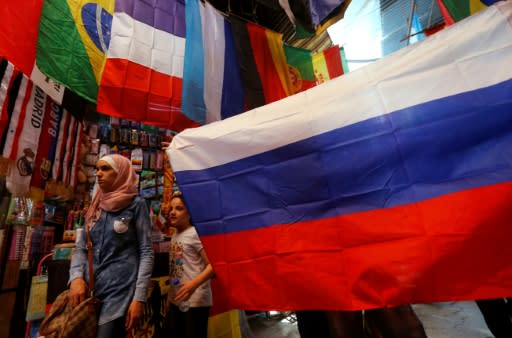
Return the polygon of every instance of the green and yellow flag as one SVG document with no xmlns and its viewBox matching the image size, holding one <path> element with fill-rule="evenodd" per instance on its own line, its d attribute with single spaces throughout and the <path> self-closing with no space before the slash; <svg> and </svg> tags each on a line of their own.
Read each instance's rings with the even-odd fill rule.
<svg viewBox="0 0 512 338">
<path fill-rule="evenodd" d="M 110 40 L 111 29 L 115 0 L 45 0 L 42 11 L 39 28 L 36 59 L 37 65 L 42 72 L 76 93 L 92 101 L 96 101 L 98 86 L 106 60 L 106 54 Z"/>
</svg>

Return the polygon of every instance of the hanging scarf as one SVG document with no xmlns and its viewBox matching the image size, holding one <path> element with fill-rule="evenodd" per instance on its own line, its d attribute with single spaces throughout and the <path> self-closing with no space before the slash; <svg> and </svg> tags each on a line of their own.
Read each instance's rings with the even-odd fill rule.
<svg viewBox="0 0 512 338">
<path fill-rule="evenodd" d="M 132 167 L 131 161 L 122 155 L 112 154 L 100 158 L 100 161 L 104 161 L 108 163 L 117 174 L 117 176 L 113 184 L 113 190 L 109 192 L 104 192 L 101 188 L 97 187 L 96 192 L 88 209 L 85 216 L 86 225 L 89 227 L 93 227 L 93 220 L 98 219 L 102 211 L 114 212 L 119 211 L 129 206 L 138 192 L 137 186 L 138 182 L 138 177 Z"/>
</svg>

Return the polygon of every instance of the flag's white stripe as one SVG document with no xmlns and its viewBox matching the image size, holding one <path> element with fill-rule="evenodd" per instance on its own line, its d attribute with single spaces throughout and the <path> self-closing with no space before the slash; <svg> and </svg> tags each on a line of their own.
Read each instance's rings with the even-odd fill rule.
<svg viewBox="0 0 512 338">
<path fill-rule="evenodd" d="M 112 36 L 110 42 L 108 54 L 108 58 L 119 58 L 128 60 L 168 75 L 182 78 L 185 47 L 185 39 L 160 30 L 136 20 L 124 13 L 115 13 L 112 24 Z"/>
<path fill-rule="evenodd" d="M 205 87 L 204 99 L 207 110 L 206 123 L 210 123 L 221 119 L 221 106 L 224 72 L 224 60 L 225 46 L 224 19 L 221 15 L 217 13 L 215 8 L 206 1 L 204 20 L 203 24 L 204 56 L 205 63 L 204 70 L 205 82 L 204 89 Z"/>
<path fill-rule="evenodd" d="M 206 123 L 210 123 L 221 119 L 220 111 L 221 105 L 223 77 L 224 65 L 224 28 L 222 18 L 216 12 L 215 8 L 206 2 L 205 7 L 203 25 L 204 55 L 205 67 L 204 65 L 205 87 L 204 99 L 207 110 Z"/>
<path fill-rule="evenodd" d="M 175 137 L 168 151 L 175 171 L 205 169 L 264 152 L 323 133 L 398 110 L 444 97 L 493 85 L 512 78 L 512 2 L 508 1 L 491 7 L 429 38 L 370 65 L 301 93 L 231 118 L 194 129 L 186 130 Z"/>
<path fill-rule="evenodd" d="M 3 158 L 11 158 L 11 154 L 14 154 L 15 149 L 13 149 L 14 138 L 16 133 L 17 128 L 19 128 L 18 124 L 24 121 L 19 121 L 21 112 L 23 108 L 22 106 L 24 102 L 27 90 L 28 82 L 28 78 L 24 75 L 23 75 L 16 100 L 14 108 L 9 122 L 6 139 L 3 150 Z"/>
<path fill-rule="evenodd" d="M 1 109 L 8 94 L 9 85 L 11 82 L 12 74 L 13 76 L 14 66 L 9 61 L 5 70 L 4 75 L 0 84 L 0 116 L 1 118 L 3 112 L 2 109 Z"/>
</svg>

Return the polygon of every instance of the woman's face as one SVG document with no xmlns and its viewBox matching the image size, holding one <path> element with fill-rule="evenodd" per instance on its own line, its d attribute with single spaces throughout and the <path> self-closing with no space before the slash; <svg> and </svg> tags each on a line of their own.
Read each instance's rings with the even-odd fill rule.
<svg viewBox="0 0 512 338">
<path fill-rule="evenodd" d="M 181 199 L 175 197 L 171 199 L 170 206 L 169 219 L 171 226 L 176 227 L 178 231 L 183 230 L 190 226 L 191 226 L 190 221 L 190 216 L 186 207 Z"/>
<path fill-rule="evenodd" d="M 113 191 L 113 185 L 118 175 L 116 171 L 111 167 L 109 163 L 105 161 L 99 160 L 96 164 L 96 175 L 98 184 L 100 188 L 103 192 L 109 192 Z"/>
</svg>

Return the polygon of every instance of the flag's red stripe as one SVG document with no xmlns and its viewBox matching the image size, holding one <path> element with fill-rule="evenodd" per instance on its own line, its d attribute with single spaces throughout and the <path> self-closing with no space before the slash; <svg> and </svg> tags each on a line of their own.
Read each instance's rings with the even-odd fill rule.
<svg viewBox="0 0 512 338">
<path fill-rule="evenodd" d="M 443 15 L 444 19 L 445 22 L 447 26 L 451 25 L 455 23 L 455 21 L 452 17 L 444 4 L 442 0 L 436 0 L 437 3 L 442 15 Z"/>
<path fill-rule="evenodd" d="M 310 309 L 338 309 L 353 310 L 402 304 L 512 296 L 512 247 L 509 242 L 512 237 L 512 206 L 512 182 L 459 192 L 410 205 L 340 216 L 328 219 L 262 228 L 257 230 L 202 237 L 205 248 L 217 274 L 214 292 L 217 311 L 233 308 L 290 310 L 303 308 L 306 303 Z"/>
<path fill-rule="evenodd" d="M 2 1 L 0 8 L 0 55 L 4 56 L 24 73 L 30 75 L 35 62 L 37 39 L 39 23 L 43 0 L 27 0 L 25 1 Z"/>
<path fill-rule="evenodd" d="M 180 131 L 186 128 L 197 127 L 198 123 L 187 118 L 181 113 L 181 101 L 182 79 L 164 74 L 124 59 L 108 59 L 105 67 L 97 101 L 98 111 L 113 116 L 138 121 L 157 126 Z"/>
<path fill-rule="evenodd" d="M 247 28 L 254 57 L 263 89 L 266 103 L 270 103 L 286 97 L 287 95 L 284 89 L 271 53 L 266 33 L 264 28 L 253 24 L 247 24 Z"/>
<path fill-rule="evenodd" d="M 327 67 L 329 74 L 329 78 L 332 79 L 339 76 L 343 75 L 342 61 L 341 58 L 340 51 L 338 46 L 334 46 L 324 50 L 324 57 Z"/>
</svg>

